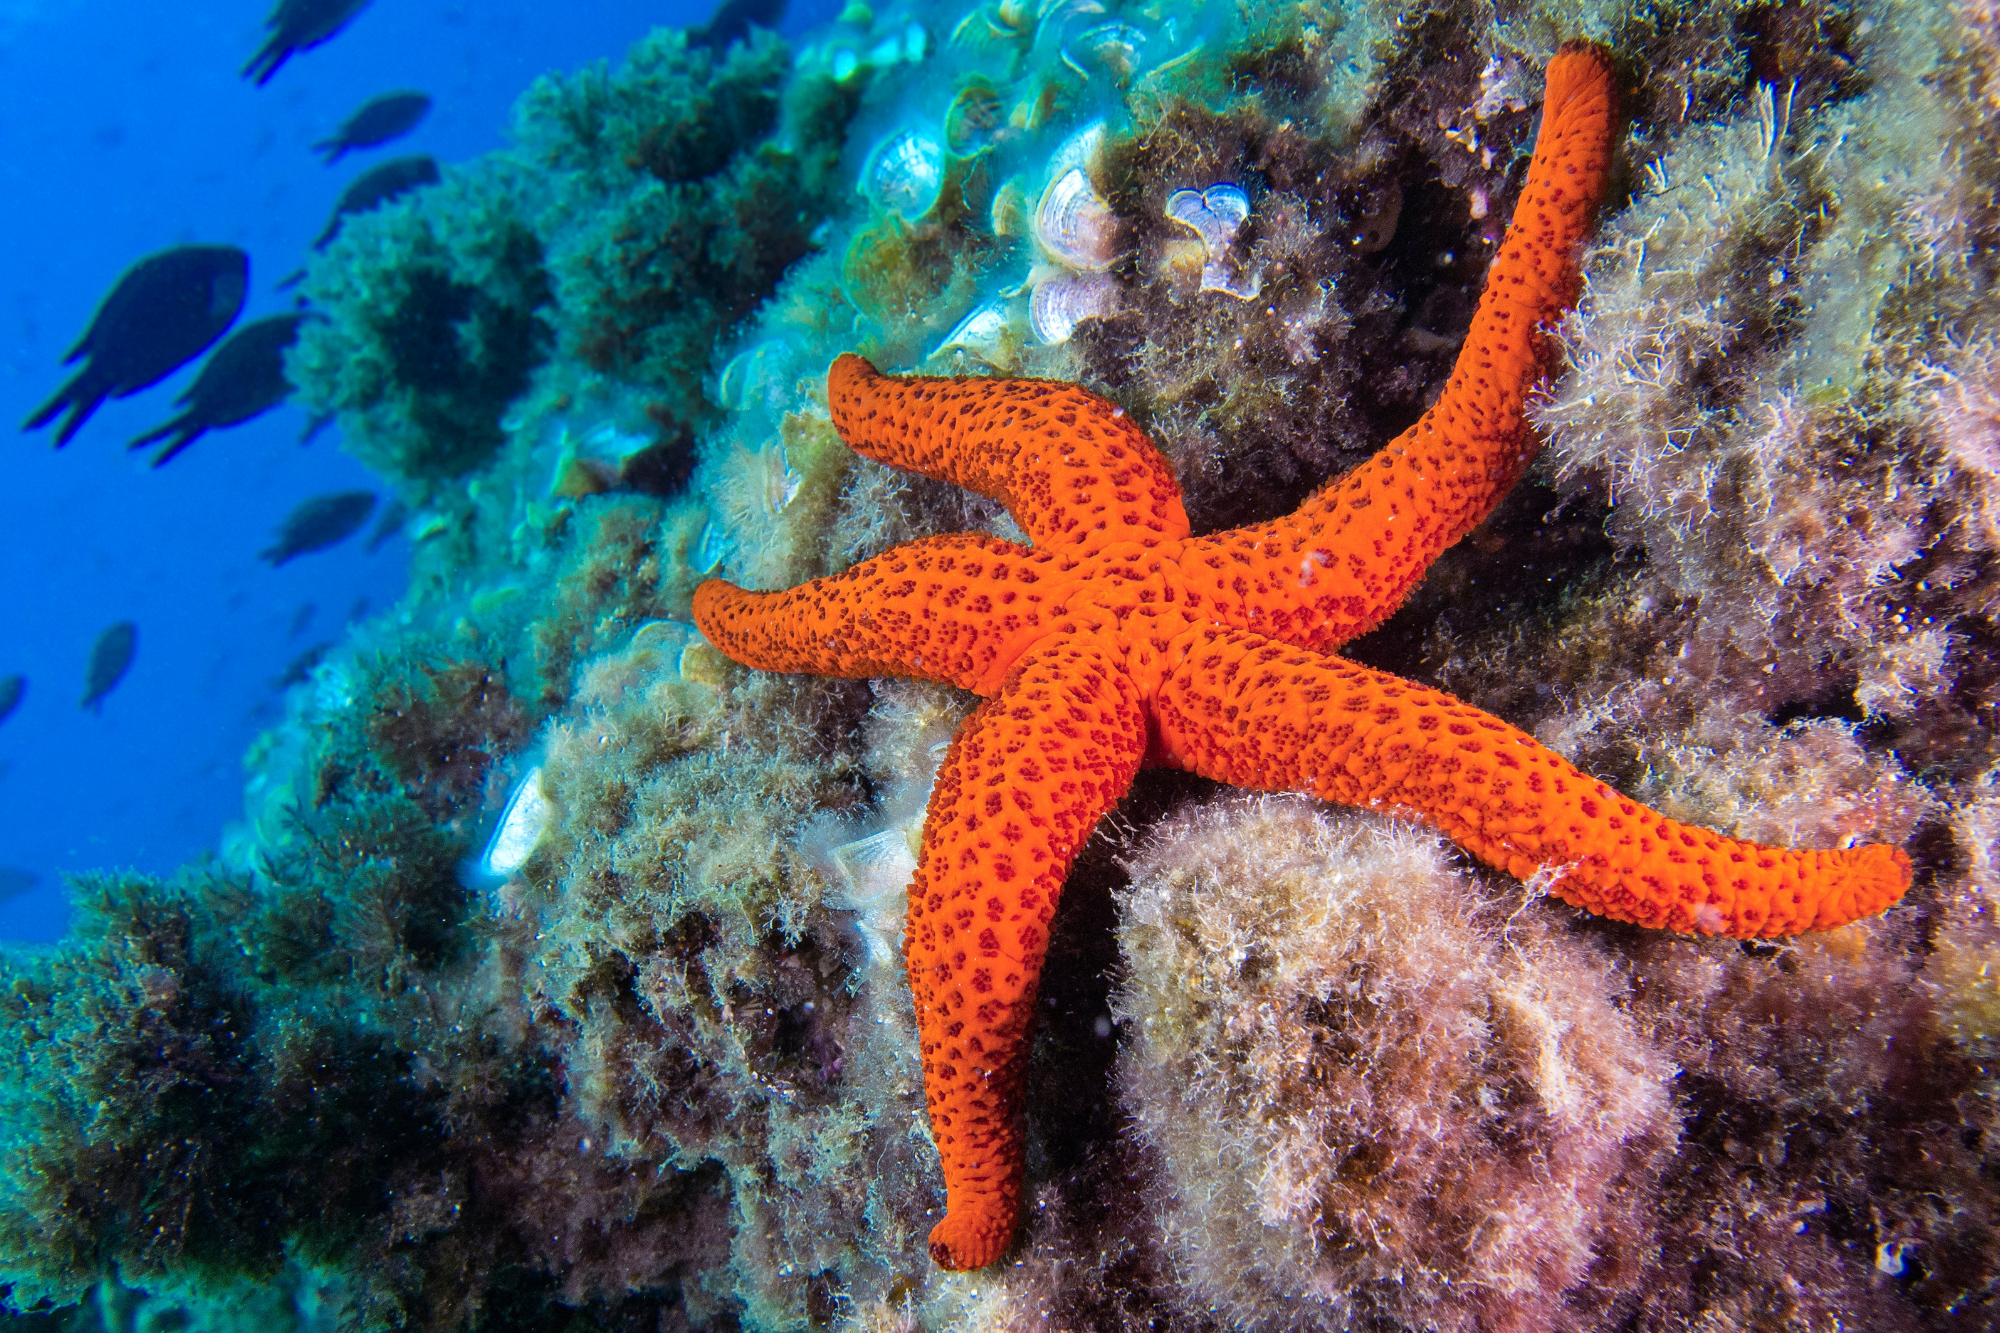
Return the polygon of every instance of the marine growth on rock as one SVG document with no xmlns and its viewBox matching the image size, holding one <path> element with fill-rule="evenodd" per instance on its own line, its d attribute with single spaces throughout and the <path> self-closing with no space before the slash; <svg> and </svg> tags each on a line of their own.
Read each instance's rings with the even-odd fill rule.
<svg viewBox="0 0 2000 1333">
<path fill-rule="evenodd" d="M 283 375 L 308 412 L 337 419 L 412 552 L 407 596 L 303 658 L 245 763 L 245 809 L 208 858 L 161 877 L 75 866 L 72 935 L 51 949 L 0 952 L 0 1299 L 21 1318 L 78 1329 L 1087 1331 L 1986 1330 L 2000 1317 L 2000 747 L 1995 744 L 2000 566 L 2000 13 L 1987 1 L 1181 4 L 1181 0 L 925 0 L 855 5 L 782 41 L 745 4 L 524 91 L 508 146 L 347 217 L 309 264 Z M 1032 409 L 1065 412 L 1027 447 L 1130 446 L 1102 499 L 1168 525 L 1130 542 L 1051 526 L 1066 466 L 1026 503 L 998 457 L 907 471 L 931 440 Z M 1250 618 L 1124 696 L 1119 671 L 1013 642 L 1080 542 L 1093 570 L 1060 608 L 1080 638 L 1224 603 Z M 227 329 L 151 318 L 102 337 L 48 421 L 182 365 Z M 943 895 L 989 829 L 1067 811 L 1006 884 L 1048 889 L 1031 916 Z M 1541 92 L 1567 41 L 1602 50 L 1623 115 L 1568 159 Z M 1699 858 L 1765 852 L 1778 868 L 1872 867 L 1870 892 L 1710 894 Z M 359 14 L 361 5 L 279 4 L 258 77 Z M 1591 840 L 1495 812 L 1531 774 L 1563 781 Z M 817 591 L 782 629 L 720 615 L 709 582 Z M 1473 751 L 1335 751 L 1392 706 Z M 1055 770 L 1097 718 L 1107 761 L 1084 819 Z M 113 628 L 80 693 L 118 713 L 136 639 Z M 1594 226 L 1547 206 L 1551 161 L 1605 180 Z M 971 988 L 1040 952 L 1034 1002 L 983 1015 Z M 1464 475 L 1423 439 L 1445 417 L 1474 428 Z M 1328 496 L 1347 538 L 1293 541 Z M 1420 535 L 1418 496 L 1476 496 Z M 1163 543 L 1223 560 L 1151 571 Z M 202 421 L 263 400 L 217 393 Z"/>
</svg>

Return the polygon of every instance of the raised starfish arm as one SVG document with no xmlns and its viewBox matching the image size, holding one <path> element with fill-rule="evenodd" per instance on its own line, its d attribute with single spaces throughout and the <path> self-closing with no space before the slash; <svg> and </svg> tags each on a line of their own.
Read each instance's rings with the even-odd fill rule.
<svg viewBox="0 0 2000 1333">
<path fill-rule="evenodd" d="M 1576 256 L 1609 169 L 1616 98 L 1608 58 L 1593 45 L 1567 44 L 1548 65 L 1542 122 L 1525 186 L 1489 275 L 1465 343 L 1439 402 L 1373 458 L 1325 487 L 1287 518 L 1225 532 L 1192 544 L 1183 567 L 1216 616 L 1303 646 L 1331 649 L 1380 623 L 1400 605 L 1438 555 L 1472 529 L 1512 487 L 1535 450 L 1522 416 L 1527 394 L 1542 380 L 1549 353 L 1539 326 L 1574 303 L 1577 285 Z"/>
<path fill-rule="evenodd" d="M 1038 547 L 1084 556 L 1119 541 L 1150 542 L 1185 537 L 1190 530 L 1171 466 L 1119 408 L 1072 384 L 1042 380 L 884 376 L 862 357 L 843 353 L 828 371 L 829 406 L 835 427 L 851 448 L 873 459 L 951 482 L 1001 502 Z"/>
<path fill-rule="evenodd" d="M 929 1250 L 940 1267 L 963 1270 L 984 1267 L 1005 1251 L 1016 1227 L 1024 1156 L 1020 1110 L 1036 992 L 1052 916 L 1074 857 L 1097 823 L 1128 790 L 1146 746 L 1147 725 L 1139 690 L 1102 647 L 1087 640 L 1072 640 L 1026 656 L 1002 688 L 960 728 L 943 764 L 929 803 L 918 867 L 910 889 L 905 954 L 919 1018 L 927 1105 L 946 1180 L 947 1216 L 931 1231 Z"/>
<path fill-rule="evenodd" d="M 1743 937 L 1773 937 L 1829 928 L 1882 911 L 1902 895 L 1910 881 L 1910 861 L 1900 849 L 1878 844 L 1828 851 L 1791 851 L 1751 843 L 1673 821 L 1608 788 L 1507 723 L 1444 694 L 1353 663 L 1238 631 L 1191 630 L 1186 657 L 1157 695 L 1158 759 L 1214 779 L 1264 790 L 1305 790 L 1339 804 L 1409 808 L 1481 860 L 1524 880 L 1552 870 L 1549 892 L 1589 911 L 1655 928 Z"/>
<path fill-rule="evenodd" d="M 993 694 L 1023 646 L 1046 632 L 1045 586 L 1058 562 L 1050 555 L 982 534 L 948 534 L 903 543 L 848 570 L 780 592 L 751 592 L 716 578 L 699 585 L 692 600 L 695 623 L 710 642 L 734 660 L 758 669 L 855 678 L 898 676 L 943 681 L 986 695 Z"/>
</svg>

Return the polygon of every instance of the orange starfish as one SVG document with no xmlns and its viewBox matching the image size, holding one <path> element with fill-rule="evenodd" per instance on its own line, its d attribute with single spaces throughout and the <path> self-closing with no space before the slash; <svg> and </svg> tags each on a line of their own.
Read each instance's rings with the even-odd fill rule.
<svg viewBox="0 0 2000 1333">
<path fill-rule="evenodd" d="M 922 539 L 784 593 L 754 593 L 709 580 L 693 602 L 699 628 L 725 653 L 755 668 L 855 677 L 900 675 L 948 682 L 988 697 L 960 729 L 937 777 L 910 894 L 905 957 L 919 1015 L 928 1108 L 945 1175 L 948 1213 L 930 1235 L 931 1255 L 946 1268 L 978 1268 L 1000 1257 L 1015 1229 L 1024 1163 L 1020 1105 L 1033 1006 L 1053 911 L 1075 853 L 1145 764 L 1173 766 L 1237 785 L 1416 813 L 1486 863 L 1522 878 L 1549 871 L 1551 892 L 1588 911 L 1664 929 L 1754 937 L 1823 929 L 1883 910 L 1908 886 L 1908 857 L 1887 845 L 1824 852 L 1778 850 L 1678 824 L 1613 791 L 1513 727 L 1447 695 L 1329 654 L 1394 611 L 1437 556 L 1491 511 L 1534 452 L 1521 412 L 1549 359 L 1540 325 L 1575 299 L 1575 257 L 1607 170 L 1615 108 L 1610 66 L 1596 48 L 1572 43 L 1549 63 L 1542 125 L 1524 191 L 1444 394 L 1413 428 L 1283 519 L 1193 539 L 1169 465 L 1118 408 L 1072 385 L 1030 380 L 890 378 L 849 354 L 828 375 L 833 423 L 857 452 L 1000 499 L 1033 540 L 1032 548 L 976 534 Z"/>
</svg>

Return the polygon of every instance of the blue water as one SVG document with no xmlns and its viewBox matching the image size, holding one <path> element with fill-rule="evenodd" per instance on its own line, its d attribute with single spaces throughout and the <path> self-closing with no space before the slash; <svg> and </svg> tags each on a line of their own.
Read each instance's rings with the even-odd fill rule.
<svg viewBox="0 0 2000 1333">
<path fill-rule="evenodd" d="M 408 551 L 398 538 L 369 555 L 361 538 L 273 569 L 256 558 L 291 507 L 315 493 L 382 485 L 341 449 L 337 427 L 302 448 L 303 413 L 289 405 L 236 429 L 208 434 L 158 472 L 125 442 L 173 414 L 172 401 L 199 369 L 199 360 L 148 391 L 102 407 L 68 448 L 53 450 L 48 429 L 7 440 L 0 490 L 0 673 L 28 676 L 25 701 L 0 727 L 0 865 L 35 872 L 39 884 L 0 906 L 0 940 L 52 940 L 66 925 L 64 872 L 124 868 L 160 874 L 216 845 L 225 822 L 240 817 L 245 747 L 280 714 L 274 679 L 311 644 L 338 637 L 351 614 L 386 612 L 403 591 Z M 252 255 L 251 290 L 239 323 L 291 307 L 274 283 L 295 268 L 347 182 L 389 156 L 425 151 L 448 163 L 501 147 L 511 102 L 539 74 L 618 55 L 653 25 L 701 22 L 709 4 L 550 4 L 543 0 L 378 0 L 331 42 L 294 58 L 261 90 L 237 74 L 263 41 L 266 0 L 163 4 L 148 0 L 0 0 L 0 432 L 15 427 L 69 377 L 59 363 L 117 277 L 139 257 L 182 242 L 236 243 Z M 369 96 L 405 86 L 430 92 L 436 106 L 410 138 L 324 166 L 310 150 Z M 102 628 L 125 618 L 138 623 L 138 650 L 130 671 L 96 716 L 79 708 L 91 645 Z M 796 3 L 787 30 L 825 19 L 830 5 Z"/>
</svg>

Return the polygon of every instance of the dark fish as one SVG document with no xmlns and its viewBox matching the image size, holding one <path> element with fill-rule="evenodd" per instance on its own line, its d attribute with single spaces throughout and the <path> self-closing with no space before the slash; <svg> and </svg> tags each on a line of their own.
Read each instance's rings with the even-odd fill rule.
<svg viewBox="0 0 2000 1333">
<path fill-rule="evenodd" d="M 354 180 L 341 195 L 325 229 L 312 245 L 315 250 L 323 249 L 337 234 L 346 216 L 368 212 L 418 187 L 437 183 L 440 179 L 438 163 L 427 154 L 389 160 Z"/>
<path fill-rule="evenodd" d="M 359 529 L 367 520 L 376 503 L 375 494 L 365 491 L 350 491 L 314 496 L 300 503 L 282 524 L 271 547 L 260 553 L 260 557 L 276 567 L 297 556 L 325 549 L 339 543 Z"/>
<path fill-rule="evenodd" d="M 87 673 L 86 692 L 80 706 L 101 713 L 101 702 L 120 681 L 129 669 L 136 647 L 136 625 L 130 621 L 120 621 L 102 632 L 94 644 Z"/>
<path fill-rule="evenodd" d="M 281 404 L 292 391 L 285 373 L 285 352 L 295 340 L 304 313 L 286 313 L 254 321 L 237 330 L 216 349 L 189 388 L 175 401 L 186 409 L 161 426 L 134 439 L 128 447 L 138 449 L 168 436 L 174 436 L 153 459 L 153 467 L 161 466 L 207 431 L 241 424 Z"/>
<path fill-rule="evenodd" d="M 416 188 L 439 182 L 440 174 L 436 160 L 426 154 L 389 160 L 357 178 L 343 191 L 325 228 L 310 246 L 315 251 L 323 250 L 337 235 L 347 216 L 368 212 Z M 304 277 L 304 269 L 287 276 L 278 285 L 280 289 L 292 287 Z"/>
<path fill-rule="evenodd" d="M 688 46 L 707 46 L 718 52 L 725 51 L 733 43 L 747 38 L 751 27 L 775 28 L 782 19 L 787 6 L 787 0 L 724 0 L 713 13 L 707 24 L 688 28 L 687 41 Z"/>
<path fill-rule="evenodd" d="M 263 48 L 247 63 L 242 72 L 244 77 L 253 78 L 258 86 L 266 84 L 293 54 L 311 49 L 335 36 L 368 4 L 370 0 L 280 0 L 265 22 L 271 34 Z"/>
<path fill-rule="evenodd" d="M 64 365 L 88 356 L 76 376 L 26 422 L 24 429 L 39 429 L 68 406 L 69 414 L 56 433 L 56 445 L 66 444 L 106 397 L 123 398 L 152 385 L 202 353 L 224 333 L 241 309 L 248 278 L 248 256 L 235 246 L 183 246 L 153 254 L 128 270 L 100 305 L 84 335 L 64 359 Z"/>
<path fill-rule="evenodd" d="M 313 670 L 324 658 L 334 645 L 332 641 L 323 641 L 311 645 L 291 661 L 280 675 L 272 680 L 271 685 L 274 690 L 282 691 L 307 680 Z"/>
<path fill-rule="evenodd" d="M 25 677 L 19 674 L 13 674 L 0 678 L 0 722 L 4 722 L 18 707 L 25 693 Z"/>
<path fill-rule="evenodd" d="M 351 151 L 376 147 L 401 137 L 415 128 L 432 106 L 431 98 L 422 92 L 407 91 L 381 95 L 371 100 L 350 116 L 333 137 L 313 145 L 314 150 L 324 153 L 329 166 Z"/>
<path fill-rule="evenodd" d="M 39 876 L 34 872 L 11 866 L 0 866 L 0 904 L 24 895 L 39 882 Z"/>
<path fill-rule="evenodd" d="M 408 517 L 408 509 L 400 499 L 395 499 L 385 508 L 367 542 L 366 549 L 371 554 L 400 532 Z"/>
</svg>

